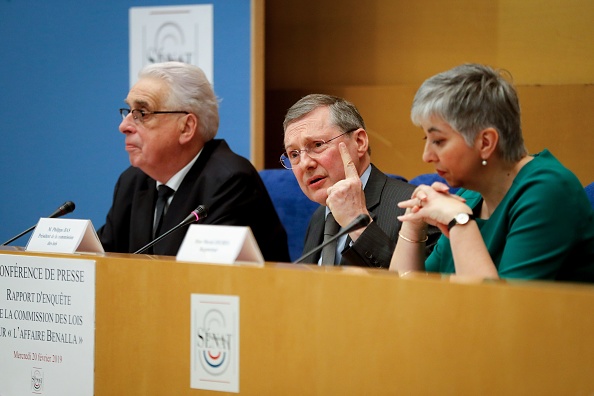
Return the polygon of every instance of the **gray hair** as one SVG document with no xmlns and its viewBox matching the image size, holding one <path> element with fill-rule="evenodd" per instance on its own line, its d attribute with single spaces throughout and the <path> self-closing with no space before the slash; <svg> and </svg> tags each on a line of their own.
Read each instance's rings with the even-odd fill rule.
<svg viewBox="0 0 594 396">
<path fill-rule="evenodd" d="M 203 71 L 197 66 L 179 62 L 166 62 L 147 65 L 139 74 L 139 78 L 156 78 L 164 81 L 168 84 L 170 91 L 169 97 L 164 100 L 169 110 L 179 110 L 188 111 L 196 115 L 199 121 L 199 131 L 202 135 L 205 141 L 209 141 L 215 137 L 218 130 L 219 123 L 218 102 L 211 85 L 207 79 Z"/>
<path fill-rule="evenodd" d="M 465 64 L 438 74 L 428 79 L 421 85 L 414 98 L 411 113 L 412 122 L 418 126 L 433 116 L 437 116 L 441 118 L 462 135 L 468 145 L 472 145 L 478 133 L 485 128 L 494 128 L 499 134 L 498 149 L 504 160 L 510 162 L 517 162 L 528 153 L 524 143 L 521 127 L 519 100 L 515 89 L 512 84 L 503 77 L 501 72 L 487 66 L 476 64 Z"/>
<path fill-rule="evenodd" d="M 322 94 L 311 94 L 302 98 L 298 101 L 288 110 L 283 123 L 283 128 L 285 132 L 289 124 L 305 116 L 320 107 L 329 107 L 330 122 L 339 128 L 344 132 L 352 131 L 361 128 L 365 129 L 365 122 L 355 106 L 351 103 L 342 98 L 334 96 Z"/>
</svg>

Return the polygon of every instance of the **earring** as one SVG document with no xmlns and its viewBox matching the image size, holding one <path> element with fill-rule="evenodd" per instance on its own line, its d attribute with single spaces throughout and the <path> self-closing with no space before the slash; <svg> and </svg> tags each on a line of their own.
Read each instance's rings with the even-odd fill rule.
<svg viewBox="0 0 594 396">
<path fill-rule="evenodd" d="M 487 164 L 487 160 L 482 160 L 481 164 L 484 166 L 488 165 Z"/>
</svg>

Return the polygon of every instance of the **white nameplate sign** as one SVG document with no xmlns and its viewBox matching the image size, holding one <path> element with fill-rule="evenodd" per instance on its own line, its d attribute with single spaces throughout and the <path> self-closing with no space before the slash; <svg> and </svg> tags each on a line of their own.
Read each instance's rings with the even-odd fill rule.
<svg viewBox="0 0 594 396">
<path fill-rule="evenodd" d="M 90 220 L 70 219 L 41 218 L 38 223 L 26 247 L 26 251 L 38 252 L 57 253 L 91 252 L 100 253 L 105 252 Z"/>
<path fill-rule="evenodd" d="M 176 259 L 182 261 L 230 264 L 242 262 L 249 263 L 264 264 L 264 259 L 251 230 L 249 227 L 216 225 L 207 225 L 193 224 L 189 228 L 177 254 Z"/>
</svg>

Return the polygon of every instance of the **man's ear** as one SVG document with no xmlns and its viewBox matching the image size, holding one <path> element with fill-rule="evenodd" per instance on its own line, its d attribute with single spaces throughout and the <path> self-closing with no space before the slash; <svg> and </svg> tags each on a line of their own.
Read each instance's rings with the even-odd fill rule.
<svg viewBox="0 0 594 396">
<path fill-rule="evenodd" d="M 355 141 L 357 144 L 357 151 L 359 158 L 363 157 L 367 152 L 369 147 L 369 139 L 366 130 L 362 128 L 361 128 L 354 132 L 352 137 Z"/>
<path fill-rule="evenodd" d="M 180 144 L 184 144 L 192 141 L 198 132 L 199 134 L 198 127 L 198 119 L 196 115 L 191 113 L 180 118 L 179 123 L 180 135 L 179 140 Z"/>
<path fill-rule="evenodd" d="M 479 132 L 475 142 L 476 146 L 480 153 L 481 158 L 484 160 L 488 160 L 493 154 L 496 150 L 499 138 L 499 133 L 493 128 L 489 127 Z"/>
</svg>

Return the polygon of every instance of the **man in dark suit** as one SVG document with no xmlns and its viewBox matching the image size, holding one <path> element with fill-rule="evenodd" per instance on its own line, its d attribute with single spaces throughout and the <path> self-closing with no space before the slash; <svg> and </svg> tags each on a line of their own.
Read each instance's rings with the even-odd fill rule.
<svg viewBox="0 0 594 396">
<path fill-rule="evenodd" d="M 120 109 L 123 119 L 119 129 L 125 136 L 125 145 L 132 166 L 122 173 L 115 187 L 113 202 L 104 226 L 97 231 L 106 252 L 135 252 L 163 233 L 177 225 L 199 205 L 208 207 L 208 216 L 199 223 L 206 224 L 250 226 L 266 261 L 289 261 L 286 233 L 279 219 L 268 194 L 256 170 L 248 160 L 232 152 L 224 140 L 215 139 L 219 121 L 217 99 L 202 70 L 195 66 L 177 62 L 148 65 L 139 75 L 139 80 L 131 89 L 125 101 L 129 108 Z M 188 227 L 176 231 L 153 246 L 151 253 L 162 255 L 176 255 Z M 157 208 L 158 190 L 169 191 L 162 199 L 165 210 L 162 216 Z"/>
<path fill-rule="evenodd" d="M 288 110 L 284 123 L 284 142 L 286 152 L 280 157 L 285 168 L 292 169 L 303 192 L 312 200 L 322 205 L 312 216 L 305 238 L 304 254 L 323 242 L 326 219 L 331 214 L 340 227 L 345 227 L 361 214 L 369 215 L 372 220 L 366 227 L 353 231 L 338 241 L 334 257 L 327 262 L 324 255 L 318 252 L 307 257 L 302 261 L 324 265 L 350 265 L 380 268 L 388 268 L 397 241 L 401 224 L 397 217 L 405 212 L 397 206 L 398 202 L 409 199 L 416 187 L 403 181 L 390 178 L 371 164 L 369 144 L 364 122 L 356 107 L 344 99 L 333 96 L 314 94 L 302 98 Z M 440 235 L 436 228 L 429 228 L 426 235 L 431 239 L 426 246 L 432 246 Z M 416 243 L 406 239 L 403 243 Z"/>
</svg>

